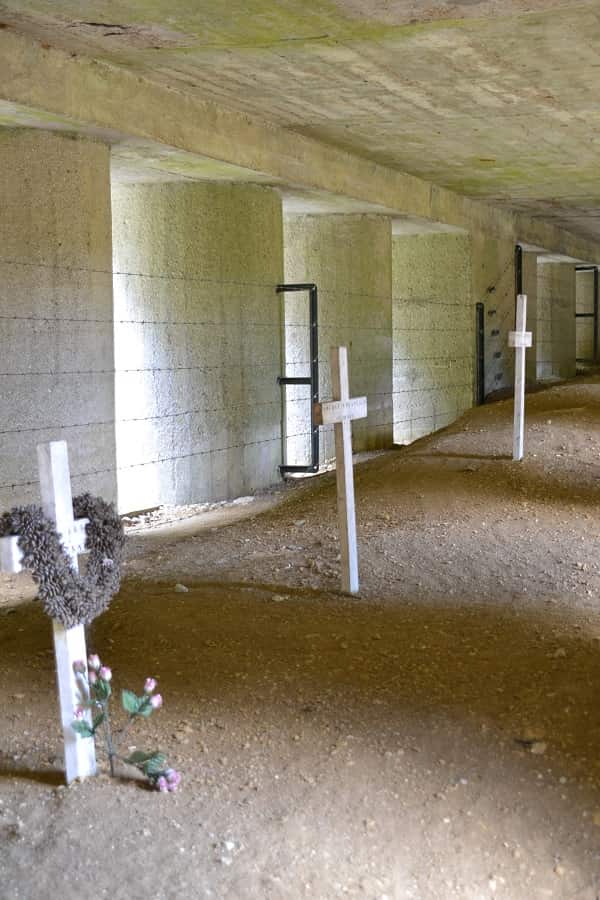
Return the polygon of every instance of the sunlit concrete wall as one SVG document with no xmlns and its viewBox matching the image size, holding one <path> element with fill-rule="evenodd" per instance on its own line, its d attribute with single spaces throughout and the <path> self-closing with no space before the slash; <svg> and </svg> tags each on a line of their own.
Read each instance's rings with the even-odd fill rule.
<svg viewBox="0 0 600 900">
<path fill-rule="evenodd" d="M 368 419 L 353 422 L 353 444 L 355 451 L 391 447 L 393 422 L 392 377 L 391 222 L 384 216 L 362 215 L 304 215 L 284 217 L 285 282 L 315 282 L 319 292 L 319 387 L 321 398 L 331 398 L 330 347 L 342 344 L 348 346 L 351 396 L 368 396 Z M 309 374 L 308 300 L 306 294 L 288 294 L 285 299 L 286 333 L 286 374 L 294 377 Z M 306 463 L 310 454 L 309 440 L 310 406 L 307 387 L 290 387 L 286 393 L 287 461 L 292 464 Z M 332 425 L 321 429 L 321 461 L 333 458 L 335 454 Z"/>
<path fill-rule="evenodd" d="M 103 143 L 36 130 L 0 128 L 0 391 L 0 509 L 31 501 L 39 502 L 36 444 L 53 440 L 67 440 L 74 493 L 89 490 L 110 500 L 116 497 L 113 373 L 114 369 L 109 150 Z"/>
<path fill-rule="evenodd" d="M 471 295 L 471 258 L 469 237 L 463 234 L 441 233 L 437 234 L 400 235 L 393 238 L 393 330 L 394 352 L 394 440 L 398 443 L 408 443 L 449 424 L 473 404 L 475 316 Z"/>
<path fill-rule="evenodd" d="M 170 503 L 179 504 L 236 497 L 277 482 L 281 457 L 281 399 L 277 378 L 281 370 L 282 325 L 276 287 L 283 275 L 281 199 L 275 191 L 257 186 L 205 183 L 116 185 L 113 192 L 117 443 L 120 509 L 132 511 Z"/>
<path fill-rule="evenodd" d="M 575 267 L 573 263 L 547 262 L 541 257 L 538 267 L 537 335 L 536 352 L 538 380 L 571 378 L 576 374 L 576 331 L 575 308 L 576 300 Z"/>
</svg>

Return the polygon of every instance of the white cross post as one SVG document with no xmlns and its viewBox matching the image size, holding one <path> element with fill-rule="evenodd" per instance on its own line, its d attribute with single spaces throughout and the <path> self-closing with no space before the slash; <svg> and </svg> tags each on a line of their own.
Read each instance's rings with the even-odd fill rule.
<svg viewBox="0 0 600 900">
<path fill-rule="evenodd" d="M 514 406 L 513 455 L 513 460 L 522 460 L 524 453 L 525 390 L 526 347 L 532 347 L 532 333 L 526 330 L 526 318 L 527 296 L 523 294 L 517 295 L 516 326 L 515 331 L 509 332 L 508 340 L 509 346 L 515 348 L 515 373 Z"/>
<path fill-rule="evenodd" d="M 80 625 L 67 629 L 60 622 L 53 620 L 53 630 L 61 721 L 63 730 L 66 782 L 96 774 L 95 746 L 93 738 L 83 738 L 74 732 L 71 725 L 75 718 L 75 709 L 79 705 L 82 685 L 77 683 L 73 670 L 73 662 L 80 660 L 87 661 L 84 626 Z M 78 553 L 84 552 L 86 519 L 74 520 L 67 445 L 65 440 L 38 445 L 37 450 L 42 504 L 45 515 L 55 523 L 63 546 L 70 557 L 73 570 L 78 571 Z M 22 553 L 18 546 L 18 536 L 0 538 L 0 570 L 14 572 L 21 571 Z"/>
<path fill-rule="evenodd" d="M 343 346 L 331 348 L 331 368 L 332 388 L 336 400 L 315 404 L 315 420 L 319 425 L 334 424 L 336 459 L 337 501 L 340 535 L 342 591 L 353 594 L 358 593 L 359 585 L 353 471 L 351 421 L 367 417 L 367 397 L 350 398 L 347 348 Z"/>
</svg>

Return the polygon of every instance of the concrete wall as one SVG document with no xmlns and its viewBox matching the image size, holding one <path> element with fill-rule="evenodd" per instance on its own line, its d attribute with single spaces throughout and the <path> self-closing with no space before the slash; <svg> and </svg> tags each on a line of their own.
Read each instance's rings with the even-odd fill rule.
<svg viewBox="0 0 600 900">
<path fill-rule="evenodd" d="M 105 145 L 88 139 L 77 139 L 38 130 L 0 129 L 0 509 L 38 499 L 36 444 L 61 439 L 68 441 L 74 492 L 88 490 L 112 500 L 116 495 L 114 423 L 112 296 L 109 152 Z M 33 485 L 9 486 L 33 480 Z"/>
<path fill-rule="evenodd" d="M 390 221 L 386 217 L 365 215 L 286 216 L 284 228 L 286 282 L 315 282 L 319 291 L 319 330 L 320 396 L 325 399 L 331 398 L 330 367 L 330 348 L 335 345 L 348 345 L 351 396 L 368 395 L 369 416 L 353 423 L 353 444 L 355 451 L 391 447 L 393 410 L 392 386 L 391 235 Z M 287 294 L 285 302 L 286 328 L 286 374 L 293 376 L 309 375 L 308 302 L 305 294 Z M 286 393 L 287 460 L 291 464 L 307 463 L 310 454 L 309 441 L 310 407 L 307 388 L 289 387 Z M 335 457 L 333 426 L 321 427 L 321 461 Z"/>
<path fill-rule="evenodd" d="M 431 234 L 393 237 L 394 440 L 394 442 L 407 443 L 449 424 L 473 404 L 474 350 L 475 313 L 471 298 L 471 261 L 469 236 L 461 234 Z"/>
<path fill-rule="evenodd" d="M 546 262 L 541 259 L 538 268 L 537 335 L 536 353 L 538 381 L 557 378 L 564 379 L 574 377 L 576 371 L 575 266 L 569 263 Z"/>
<path fill-rule="evenodd" d="M 276 482 L 281 458 L 281 398 L 276 379 L 280 372 L 282 331 L 279 301 L 274 289 L 283 276 L 281 200 L 275 191 L 257 186 L 202 183 L 118 185 L 113 192 L 117 432 L 120 509 L 130 511 L 167 503 L 185 503 L 239 496 Z"/>
<path fill-rule="evenodd" d="M 576 309 L 577 313 L 589 314 L 594 312 L 594 270 L 581 270 L 576 272 Z M 576 323 L 576 359 L 584 361 L 593 360 L 594 350 L 594 318 L 587 318 L 577 318 Z"/>
<path fill-rule="evenodd" d="M 530 251 L 522 251 L 522 288 L 527 297 L 527 317 L 526 322 L 527 330 L 532 333 L 533 344 L 532 348 L 526 351 L 526 382 L 531 385 L 535 384 L 537 380 L 536 345 L 537 339 L 537 253 Z"/>
<path fill-rule="evenodd" d="M 515 272 L 514 267 L 515 241 L 511 234 L 500 239 L 491 237 L 483 231 L 473 231 L 471 244 L 473 303 L 483 302 L 485 309 L 485 395 L 512 386 L 514 379 L 514 352 L 507 347 L 508 332 L 514 329 L 515 319 Z"/>
</svg>

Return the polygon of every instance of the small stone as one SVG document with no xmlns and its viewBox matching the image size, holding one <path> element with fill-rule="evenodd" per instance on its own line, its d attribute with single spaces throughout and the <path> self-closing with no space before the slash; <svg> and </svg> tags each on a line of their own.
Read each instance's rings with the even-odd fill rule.
<svg viewBox="0 0 600 900">
<path fill-rule="evenodd" d="M 565 868 L 561 865 L 557 864 L 554 868 L 554 870 L 553 870 L 556 875 L 560 877 L 564 876 L 566 872 Z"/>
<path fill-rule="evenodd" d="M 546 753 L 547 747 L 547 743 L 543 741 L 533 741 L 530 748 L 530 752 L 535 755 L 542 755 Z"/>
<path fill-rule="evenodd" d="M 182 593 L 189 592 L 189 588 L 181 583 L 177 583 L 174 587 L 174 591 L 178 593 Z"/>
</svg>

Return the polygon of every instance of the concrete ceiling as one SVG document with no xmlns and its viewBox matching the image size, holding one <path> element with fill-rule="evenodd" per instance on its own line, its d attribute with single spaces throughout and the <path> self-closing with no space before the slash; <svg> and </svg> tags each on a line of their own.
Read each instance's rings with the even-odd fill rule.
<svg viewBox="0 0 600 900">
<path fill-rule="evenodd" d="M 596 2 L 561 2 L 557 0 L 458 0 L 454 3 L 413 0 L 218 0 L 98 0 L 92 4 L 68 0 L 0 1 L 0 23 L 58 48 L 106 60 L 183 91 L 249 113 L 473 197 L 480 197 L 548 219 L 586 236 L 600 236 L 600 5 Z"/>
</svg>

